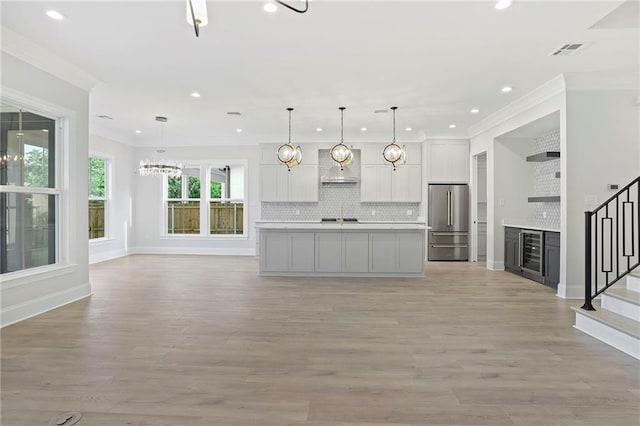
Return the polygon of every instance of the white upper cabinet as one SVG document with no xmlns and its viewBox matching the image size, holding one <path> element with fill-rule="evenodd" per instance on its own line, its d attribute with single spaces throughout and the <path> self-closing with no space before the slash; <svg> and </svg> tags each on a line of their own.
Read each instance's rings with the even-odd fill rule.
<svg viewBox="0 0 640 426">
<path fill-rule="evenodd" d="M 277 160 L 277 150 L 280 144 L 260 144 L 259 148 L 260 162 L 260 200 L 264 202 L 317 202 L 319 198 L 318 151 L 316 144 L 301 145 L 303 155 L 302 164 L 289 170 Z"/>
<path fill-rule="evenodd" d="M 398 165 L 394 172 L 392 165 L 384 160 L 382 154 L 384 147 L 388 144 L 375 144 L 365 145 L 362 150 L 361 185 L 361 202 L 421 202 L 422 186 L 421 161 L 422 157 L 421 144 L 417 143 L 405 144 L 407 160 L 406 164 Z"/>
<path fill-rule="evenodd" d="M 469 179 L 469 140 L 435 140 L 427 142 L 427 182 L 458 183 L 468 183 Z"/>
</svg>

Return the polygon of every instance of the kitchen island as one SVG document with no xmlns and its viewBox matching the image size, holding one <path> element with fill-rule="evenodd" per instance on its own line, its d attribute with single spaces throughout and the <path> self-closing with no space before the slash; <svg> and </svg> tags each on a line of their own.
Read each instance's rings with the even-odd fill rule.
<svg viewBox="0 0 640 426">
<path fill-rule="evenodd" d="M 255 225 L 259 235 L 259 275 L 270 276 L 345 277 L 424 277 L 423 267 L 425 256 L 425 224 L 412 222 L 380 223 L 363 223 L 279 222 L 260 222 Z"/>
</svg>

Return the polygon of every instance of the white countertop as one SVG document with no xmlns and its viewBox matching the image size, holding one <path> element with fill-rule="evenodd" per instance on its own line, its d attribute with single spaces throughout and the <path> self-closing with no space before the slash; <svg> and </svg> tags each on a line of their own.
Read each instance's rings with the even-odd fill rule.
<svg viewBox="0 0 640 426">
<path fill-rule="evenodd" d="M 526 229 L 533 230 L 543 231 L 556 232 L 560 232 L 560 229 L 546 226 L 541 226 L 523 223 L 515 222 L 506 222 L 502 224 L 505 227 L 510 227 Z"/>
<path fill-rule="evenodd" d="M 325 230 L 420 230 L 431 229 L 423 223 L 413 222 L 346 222 L 341 224 L 330 222 L 320 222 L 316 221 L 312 222 L 306 221 L 282 222 L 267 221 L 256 221 L 256 229 L 302 229 Z"/>
</svg>

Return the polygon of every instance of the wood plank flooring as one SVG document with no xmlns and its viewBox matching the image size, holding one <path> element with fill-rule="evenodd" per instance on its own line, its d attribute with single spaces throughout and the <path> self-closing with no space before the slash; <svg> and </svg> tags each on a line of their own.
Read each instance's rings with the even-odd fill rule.
<svg viewBox="0 0 640 426">
<path fill-rule="evenodd" d="M 340 279 L 256 277 L 257 259 L 250 257 L 136 255 L 91 266 L 93 297 L 2 329 L 2 426 L 43 426 L 57 414 L 70 410 L 84 413 L 79 426 L 148 425 L 247 425 L 334 426 L 481 425 L 640 425 L 640 362 L 575 330 L 570 306 L 578 303 L 557 298 L 551 289 L 508 273 L 487 271 L 483 265 L 464 263 L 427 263 L 425 279 Z"/>
</svg>

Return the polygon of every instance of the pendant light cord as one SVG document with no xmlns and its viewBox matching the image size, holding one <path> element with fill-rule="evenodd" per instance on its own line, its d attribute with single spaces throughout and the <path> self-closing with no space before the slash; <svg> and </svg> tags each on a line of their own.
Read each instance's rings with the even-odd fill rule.
<svg viewBox="0 0 640 426">
<path fill-rule="evenodd" d="M 290 146 L 291 144 L 291 114 L 293 109 L 292 108 L 288 108 L 289 114 L 289 138 L 288 140 Z"/>
<path fill-rule="evenodd" d="M 343 107 L 338 108 L 341 110 L 341 144 L 345 143 L 344 142 L 343 132 L 344 126 L 343 124 L 344 120 L 344 110 L 347 108 Z"/>
<path fill-rule="evenodd" d="M 391 107 L 391 108 L 393 112 L 393 144 L 397 143 L 396 142 L 396 111 L 397 107 Z"/>
</svg>

